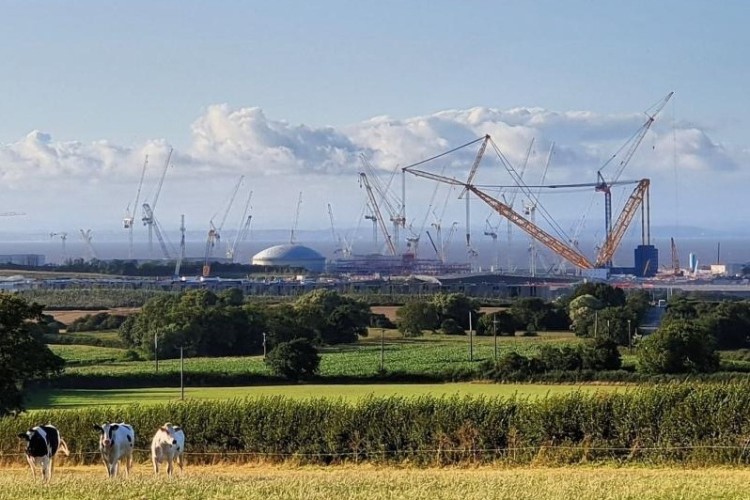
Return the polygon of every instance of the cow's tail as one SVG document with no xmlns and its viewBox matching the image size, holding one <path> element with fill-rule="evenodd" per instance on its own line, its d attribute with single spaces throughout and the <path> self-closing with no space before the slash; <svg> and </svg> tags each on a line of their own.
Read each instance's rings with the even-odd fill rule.
<svg viewBox="0 0 750 500">
<path fill-rule="evenodd" d="M 65 456 L 69 456 L 69 450 L 66 442 L 62 439 L 60 439 L 60 444 L 58 450 L 58 451 L 62 452 Z"/>
</svg>

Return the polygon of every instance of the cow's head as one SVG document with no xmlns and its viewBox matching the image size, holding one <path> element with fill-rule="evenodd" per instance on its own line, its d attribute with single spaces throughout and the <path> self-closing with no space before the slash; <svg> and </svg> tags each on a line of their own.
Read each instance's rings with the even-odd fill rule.
<svg viewBox="0 0 750 500">
<path fill-rule="evenodd" d="M 115 431 L 119 428 L 118 424 L 103 423 L 102 425 L 96 424 L 93 425 L 94 429 L 100 431 L 100 447 L 111 447 L 113 444 L 113 435 Z"/>
<path fill-rule="evenodd" d="M 163 433 L 167 434 L 170 444 L 174 446 L 178 443 L 175 437 L 175 432 L 181 429 L 179 428 L 181 427 L 175 426 L 168 422 L 163 425 L 160 429 Z"/>
<path fill-rule="evenodd" d="M 30 442 L 32 437 L 34 433 L 34 431 L 35 430 L 31 429 L 23 433 L 19 433 L 18 436 L 19 438 Z"/>
</svg>

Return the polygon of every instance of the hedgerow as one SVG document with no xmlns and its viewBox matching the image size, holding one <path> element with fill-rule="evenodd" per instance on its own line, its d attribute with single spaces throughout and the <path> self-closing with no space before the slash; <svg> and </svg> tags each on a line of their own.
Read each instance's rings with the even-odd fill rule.
<svg viewBox="0 0 750 500">
<path fill-rule="evenodd" d="M 697 385 L 670 384 L 605 393 L 572 393 L 539 399 L 466 397 L 367 398 L 353 402 L 325 399 L 297 400 L 278 397 L 223 401 L 195 401 L 148 406 L 95 407 L 90 409 L 38 411 L 0 420 L 0 455 L 17 457 L 21 445 L 15 434 L 35 424 L 50 422 L 59 427 L 76 462 L 95 463 L 97 436 L 91 424 L 106 421 L 126 421 L 135 427 L 138 458 L 145 459 L 152 432 L 166 421 L 181 424 L 186 431 L 188 460 L 192 463 L 227 459 L 239 461 L 263 460 L 329 463 L 356 461 L 413 463 L 421 465 L 502 462 L 518 464 L 541 463 L 565 464 L 586 461 L 705 464 L 746 464 L 749 460 L 748 439 L 750 432 L 750 383 Z"/>
</svg>

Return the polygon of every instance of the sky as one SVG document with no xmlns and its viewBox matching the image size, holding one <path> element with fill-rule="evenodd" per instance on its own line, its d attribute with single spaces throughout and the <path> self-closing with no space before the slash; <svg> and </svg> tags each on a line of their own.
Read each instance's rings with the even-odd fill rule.
<svg viewBox="0 0 750 500">
<path fill-rule="evenodd" d="M 672 1 L 324 1 L 0 1 L 0 179 L 4 188 L 0 212 L 22 212 L 26 215 L 0 217 L 0 232 L 45 233 L 91 228 L 97 234 L 122 232 L 122 218 L 134 203 L 145 155 L 149 158 L 140 203 L 152 200 L 169 148 L 174 149 L 155 213 L 167 231 L 176 232 L 182 213 L 190 229 L 198 230 L 221 218 L 238 176 L 246 176 L 228 221 L 237 221 L 250 189 L 254 228 L 290 228 L 302 193 L 299 229 L 329 229 L 328 203 L 340 228 L 364 224 L 366 193 L 358 181 L 362 154 L 385 184 L 394 170 L 489 134 L 510 165 L 521 171 L 527 154 L 526 183 L 540 183 L 550 146 L 555 145 L 544 182 L 581 183 L 596 181 L 596 172 L 647 121 L 645 111 L 675 91 L 624 169 L 620 179 L 651 178 L 651 225 L 707 228 L 732 232 L 741 238 L 748 215 L 750 108 L 747 22 L 750 6 L 746 2 Z M 439 221 L 446 227 L 465 218 L 463 203 L 428 180 L 407 179 L 407 216 L 414 232 Z M 565 195 L 540 194 L 540 204 L 570 232 L 580 220 L 596 236 L 603 226 L 602 197 L 583 190 Z M 423 167 L 450 177 L 465 178 L 477 147 Z M 476 182 L 508 185 L 507 169 L 489 147 Z M 475 199 L 471 224 L 479 230 L 499 222 Z M 616 212 L 632 187 L 615 192 Z M 518 211 L 529 198 L 520 193 L 515 200 Z M 611 177 L 620 156 L 602 171 Z M 139 225 L 136 239 L 146 234 Z"/>
</svg>

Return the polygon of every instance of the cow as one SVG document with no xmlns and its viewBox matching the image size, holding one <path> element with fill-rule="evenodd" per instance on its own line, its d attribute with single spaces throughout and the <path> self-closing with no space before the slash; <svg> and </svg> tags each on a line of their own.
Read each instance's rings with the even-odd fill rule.
<svg viewBox="0 0 750 500">
<path fill-rule="evenodd" d="M 183 469 L 183 460 L 182 456 L 184 451 L 185 435 L 181 427 L 172 425 L 171 423 L 166 423 L 156 431 L 152 440 L 151 449 L 151 454 L 154 472 L 157 476 L 159 472 L 159 466 L 165 459 L 167 462 L 167 473 L 170 477 L 173 472 L 173 462 L 177 462 L 182 473 Z"/>
<path fill-rule="evenodd" d="M 126 477 L 128 476 L 132 467 L 133 459 L 132 455 L 135 442 L 135 433 L 132 427 L 125 423 L 106 423 L 101 425 L 97 424 L 93 425 L 94 429 L 99 431 L 100 435 L 99 446 L 103 462 L 107 469 L 108 477 L 112 478 L 117 475 L 119 461 L 126 458 Z"/>
<path fill-rule="evenodd" d="M 59 450 L 66 456 L 69 456 L 69 451 L 66 443 L 60 436 L 58 429 L 51 424 L 36 426 L 23 433 L 18 434 L 18 437 L 27 441 L 27 446 L 25 454 L 34 478 L 35 474 L 36 466 L 40 466 L 42 471 L 42 480 L 48 483 L 51 479 L 53 470 L 53 459 Z"/>
</svg>

